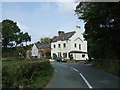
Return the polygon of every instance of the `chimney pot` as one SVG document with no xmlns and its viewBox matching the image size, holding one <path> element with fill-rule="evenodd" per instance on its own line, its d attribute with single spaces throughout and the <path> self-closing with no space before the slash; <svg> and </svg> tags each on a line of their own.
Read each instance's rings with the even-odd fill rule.
<svg viewBox="0 0 120 90">
<path fill-rule="evenodd" d="M 58 36 L 62 35 L 63 33 L 64 35 L 64 31 L 58 31 Z"/>
</svg>

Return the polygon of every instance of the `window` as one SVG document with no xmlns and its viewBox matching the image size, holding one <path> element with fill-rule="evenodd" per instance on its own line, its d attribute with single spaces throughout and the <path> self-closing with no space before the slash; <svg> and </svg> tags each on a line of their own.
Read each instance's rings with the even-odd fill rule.
<svg viewBox="0 0 120 90">
<path fill-rule="evenodd" d="M 54 43 L 54 49 L 56 47 Z"/>
<path fill-rule="evenodd" d="M 81 44 L 79 44 L 79 50 L 81 50 Z"/>
<path fill-rule="evenodd" d="M 82 56 L 84 59 L 85 55 L 85 54 L 83 54 Z"/>
<path fill-rule="evenodd" d="M 65 49 L 66 45 L 66 44 L 64 43 L 63 45 Z"/>
<path fill-rule="evenodd" d="M 60 48 L 60 44 L 58 44 L 58 48 Z"/>
<path fill-rule="evenodd" d="M 76 49 L 76 42 L 74 45 Z"/>
</svg>

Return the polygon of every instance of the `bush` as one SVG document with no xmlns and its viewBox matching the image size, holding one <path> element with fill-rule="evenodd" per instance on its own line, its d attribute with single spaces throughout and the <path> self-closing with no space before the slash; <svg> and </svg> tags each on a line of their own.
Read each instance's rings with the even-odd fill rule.
<svg viewBox="0 0 120 90">
<path fill-rule="evenodd" d="M 70 61 L 71 60 L 73 60 L 73 54 L 69 54 Z"/>
<path fill-rule="evenodd" d="M 53 55 L 53 59 L 57 58 L 57 56 L 54 52 Z"/>
<path fill-rule="evenodd" d="M 119 65 L 120 67 L 120 61 L 118 60 L 101 60 L 97 59 L 99 60 L 93 60 L 93 66 L 99 69 L 112 74 L 117 76 L 120 77 L 120 70 Z"/>
<path fill-rule="evenodd" d="M 2 66 L 2 76 L 3 74 L 2 81 L 2 87 L 5 88 L 17 88 L 21 87 L 26 88 L 30 87 L 31 88 L 43 88 L 47 83 L 50 78 L 50 77 L 53 73 L 54 70 L 53 69 L 49 61 L 47 60 L 48 61 L 36 62 L 30 62 L 26 61 L 18 62 L 14 63 L 16 62 L 12 62 L 6 63 L 4 62 Z"/>
</svg>

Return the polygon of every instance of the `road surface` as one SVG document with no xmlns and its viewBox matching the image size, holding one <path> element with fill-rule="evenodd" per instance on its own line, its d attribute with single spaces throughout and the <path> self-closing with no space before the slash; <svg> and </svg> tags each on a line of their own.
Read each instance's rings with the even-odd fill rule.
<svg viewBox="0 0 120 90">
<path fill-rule="evenodd" d="M 55 69 L 55 74 L 50 82 L 47 86 L 47 88 L 91 88 L 89 89 L 96 88 L 118 88 L 118 79 L 117 77 L 107 73 L 101 71 L 92 67 L 90 66 L 92 65 L 85 64 L 78 62 L 80 63 L 70 63 L 66 62 L 68 63 L 58 62 L 51 62 L 52 65 Z"/>
</svg>

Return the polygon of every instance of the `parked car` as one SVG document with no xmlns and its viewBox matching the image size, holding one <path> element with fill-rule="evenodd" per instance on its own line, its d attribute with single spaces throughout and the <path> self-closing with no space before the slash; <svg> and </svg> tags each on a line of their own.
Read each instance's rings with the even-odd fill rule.
<svg viewBox="0 0 120 90">
<path fill-rule="evenodd" d="M 66 59 L 61 57 L 57 57 L 55 60 L 58 62 L 67 62 L 67 60 Z"/>
</svg>

